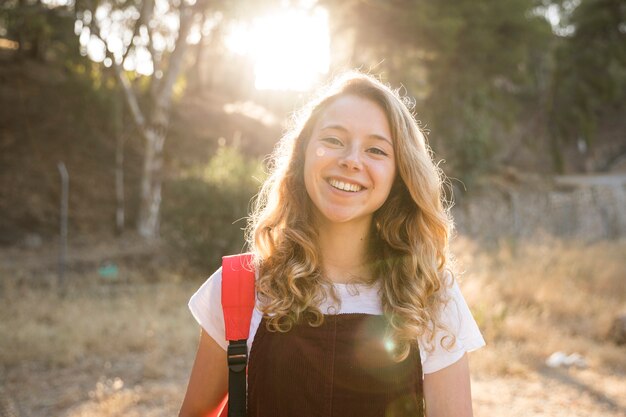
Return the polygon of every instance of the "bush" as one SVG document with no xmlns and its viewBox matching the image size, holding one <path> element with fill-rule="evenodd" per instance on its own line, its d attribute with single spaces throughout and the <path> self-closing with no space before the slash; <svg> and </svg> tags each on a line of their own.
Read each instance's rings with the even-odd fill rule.
<svg viewBox="0 0 626 417">
<path fill-rule="evenodd" d="M 261 161 L 245 157 L 234 147 L 220 147 L 215 155 L 206 166 L 192 170 L 178 178 L 167 182 L 164 187 L 163 232 L 164 237 L 185 253 L 191 263 L 213 268 L 219 266 L 223 255 L 238 253 L 245 249 L 243 228 L 245 228 L 250 204 L 260 185 L 264 175 Z"/>
</svg>

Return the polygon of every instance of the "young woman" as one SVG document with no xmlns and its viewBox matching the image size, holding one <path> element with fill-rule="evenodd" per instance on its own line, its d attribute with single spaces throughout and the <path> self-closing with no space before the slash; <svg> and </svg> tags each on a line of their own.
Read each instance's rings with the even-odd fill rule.
<svg viewBox="0 0 626 417">
<path fill-rule="evenodd" d="M 275 152 L 270 176 L 262 187 L 249 227 L 249 246 L 255 258 L 257 302 L 250 327 L 248 377 L 248 416 L 399 416 L 462 417 L 472 416 L 471 396 L 467 352 L 481 347 L 485 343 L 450 271 L 448 245 L 452 222 L 442 197 L 442 174 L 435 164 L 425 138 L 402 97 L 369 75 L 350 73 L 339 78 L 302 112 L 294 127 L 281 140 Z M 199 346 L 180 416 L 201 416 L 216 410 L 227 391 L 226 343 L 220 298 L 221 274 L 218 269 L 191 298 L 189 307 L 202 328 Z"/>
</svg>

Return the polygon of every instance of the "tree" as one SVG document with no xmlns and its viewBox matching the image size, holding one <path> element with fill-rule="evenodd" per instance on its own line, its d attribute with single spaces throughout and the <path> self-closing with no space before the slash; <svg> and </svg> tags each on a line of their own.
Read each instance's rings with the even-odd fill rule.
<svg viewBox="0 0 626 417">
<path fill-rule="evenodd" d="M 548 107 L 553 159 L 556 170 L 563 171 L 564 165 L 560 150 L 564 143 L 582 143 L 586 149 L 592 149 L 599 119 L 607 107 L 623 105 L 626 95 L 626 14 L 626 3 L 620 0 L 582 0 L 578 6 L 569 13 L 562 11 L 560 25 L 563 33 L 556 51 L 556 64 L 553 77 L 551 99 Z"/>
<path fill-rule="evenodd" d="M 145 148 L 137 229 L 140 235 L 148 239 L 157 238 L 159 231 L 164 146 L 170 121 L 170 110 L 176 85 L 184 75 L 185 55 L 188 48 L 187 38 L 193 26 L 200 27 L 200 34 L 209 10 L 223 19 L 245 19 L 255 12 L 274 4 L 274 0 L 262 2 L 223 0 L 210 3 L 206 0 L 181 0 L 175 1 L 153 0 L 106 0 L 96 3 L 89 0 L 84 0 L 77 9 L 77 15 L 84 25 L 82 37 L 99 40 L 106 55 L 104 63 L 112 66 L 135 124 L 145 143 Z M 141 62 L 151 64 L 152 68 L 139 75 Z M 214 30 L 220 26 L 215 24 Z"/>
<path fill-rule="evenodd" d="M 174 86 L 181 72 L 187 44 L 186 40 L 195 15 L 204 7 L 205 1 L 199 0 L 192 5 L 182 0 L 178 4 L 151 0 L 112 3 L 104 2 L 97 4 L 91 2 L 81 3 L 87 7 L 77 10 L 77 15 L 84 24 L 83 33 L 100 40 L 106 51 L 105 63 L 112 66 L 135 124 L 145 143 L 145 147 L 141 186 L 140 205 L 137 228 L 140 235 L 148 239 L 157 238 L 159 231 L 163 159 L 163 149 L 169 123 Z M 152 64 L 152 70 L 145 75 L 131 80 L 125 68 L 131 63 L 137 68 L 143 60 Z M 164 22 L 174 22 L 170 27 Z"/>
</svg>

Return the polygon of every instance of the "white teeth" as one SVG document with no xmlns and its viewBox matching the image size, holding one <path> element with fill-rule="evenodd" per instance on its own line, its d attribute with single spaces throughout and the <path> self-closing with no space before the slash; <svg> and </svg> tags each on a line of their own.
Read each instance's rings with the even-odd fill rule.
<svg viewBox="0 0 626 417">
<path fill-rule="evenodd" d="M 353 192 L 357 192 L 364 188 L 360 186 L 360 185 L 348 183 L 340 181 L 333 179 L 329 179 L 329 184 L 335 188 L 345 191 Z"/>
</svg>

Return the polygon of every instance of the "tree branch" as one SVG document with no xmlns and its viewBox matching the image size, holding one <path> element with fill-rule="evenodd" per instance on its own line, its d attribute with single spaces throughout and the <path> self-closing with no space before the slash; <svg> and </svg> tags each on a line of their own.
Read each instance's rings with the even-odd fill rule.
<svg viewBox="0 0 626 417">
<path fill-rule="evenodd" d="M 122 56 L 122 61 L 121 59 L 122 66 L 125 61 L 133 45 L 133 43 L 135 36 L 137 36 L 140 27 L 142 23 L 142 14 L 140 14 L 139 18 L 136 20 L 134 26 L 131 38 L 130 39 L 130 43 L 127 45 L 125 50 Z"/>
<path fill-rule="evenodd" d="M 136 94 L 132 87 L 128 78 L 124 72 L 123 65 L 123 61 L 120 63 L 117 62 L 115 57 L 112 52 L 110 52 L 107 46 L 106 40 L 102 38 L 95 16 L 95 10 L 92 10 L 92 19 L 89 26 L 90 32 L 105 44 L 105 48 L 106 56 L 110 58 L 118 81 L 122 88 L 127 103 L 134 121 L 142 135 L 145 137 L 146 119 L 140 107 Z"/>
<path fill-rule="evenodd" d="M 184 55 L 187 45 L 186 39 L 193 21 L 196 11 L 205 6 L 205 1 L 198 0 L 192 8 L 182 0 L 179 13 L 180 18 L 179 31 L 174 50 L 170 55 L 168 69 L 161 82 L 161 85 L 156 98 L 158 104 L 166 109 L 170 104 L 173 86 L 181 70 Z"/>
</svg>

